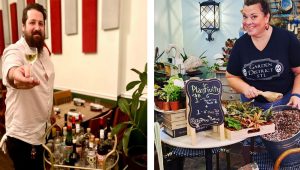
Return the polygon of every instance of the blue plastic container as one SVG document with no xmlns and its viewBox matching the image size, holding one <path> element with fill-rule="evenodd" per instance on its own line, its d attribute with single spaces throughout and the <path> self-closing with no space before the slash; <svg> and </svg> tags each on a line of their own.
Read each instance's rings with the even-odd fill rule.
<svg viewBox="0 0 300 170">
<path fill-rule="evenodd" d="M 300 132 L 297 133 L 297 134 L 285 140 L 279 141 L 270 141 L 262 137 L 262 139 L 266 147 L 266 148 L 271 155 L 274 161 L 278 158 L 280 154 L 289 149 L 296 148 L 300 147 Z M 281 166 L 291 166 L 295 165 L 300 164 L 300 153 L 296 153 L 298 154 L 291 154 L 284 159 L 281 163 Z M 293 108 L 290 106 L 277 106 L 272 109 L 272 111 L 295 110 L 295 108 Z"/>
</svg>

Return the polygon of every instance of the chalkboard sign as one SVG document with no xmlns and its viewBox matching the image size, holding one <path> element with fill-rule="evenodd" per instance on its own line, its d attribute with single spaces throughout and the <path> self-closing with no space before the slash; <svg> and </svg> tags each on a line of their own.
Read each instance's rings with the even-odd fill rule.
<svg viewBox="0 0 300 170">
<path fill-rule="evenodd" d="M 202 126 L 213 125 L 219 125 L 223 123 L 224 119 L 224 113 L 221 105 L 222 83 L 217 79 L 211 79 L 207 80 L 189 80 L 186 84 L 185 88 L 188 102 L 187 107 L 189 107 L 188 120 L 190 126 L 194 128 L 198 128 Z"/>
</svg>

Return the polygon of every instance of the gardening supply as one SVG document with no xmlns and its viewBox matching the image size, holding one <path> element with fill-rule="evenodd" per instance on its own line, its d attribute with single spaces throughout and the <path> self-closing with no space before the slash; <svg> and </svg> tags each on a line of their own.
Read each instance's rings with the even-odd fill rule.
<svg viewBox="0 0 300 170">
<path fill-rule="evenodd" d="M 270 102 L 274 102 L 281 99 L 283 96 L 283 95 L 284 94 L 275 92 L 267 91 L 259 91 L 259 95 L 263 96 L 266 100 Z"/>
<path fill-rule="evenodd" d="M 274 161 L 277 159 L 280 154 L 289 149 L 296 148 L 300 147 L 299 146 L 300 140 L 300 110 L 290 107 L 292 106 L 288 106 L 282 105 L 284 106 L 277 106 L 271 109 L 272 117 L 271 119 L 275 124 L 276 131 L 273 133 L 265 135 L 262 136 L 262 139 L 267 149 L 271 155 Z M 296 153 L 298 154 L 292 154 L 288 156 L 282 161 L 281 165 L 284 166 L 292 166 L 300 163 L 300 153 Z"/>
</svg>

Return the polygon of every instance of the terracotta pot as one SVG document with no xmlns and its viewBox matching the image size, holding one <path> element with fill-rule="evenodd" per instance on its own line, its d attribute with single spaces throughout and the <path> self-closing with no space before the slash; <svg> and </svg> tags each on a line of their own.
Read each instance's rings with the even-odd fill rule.
<svg viewBox="0 0 300 170">
<path fill-rule="evenodd" d="M 173 101 L 168 103 L 170 103 L 170 106 L 171 110 L 175 110 L 173 111 L 179 110 L 180 106 L 179 104 L 181 103 L 178 101 Z"/>
<path fill-rule="evenodd" d="M 159 100 L 157 100 L 156 99 L 155 104 L 158 108 L 162 110 L 163 108 L 163 101 Z"/>
<path fill-rule="evenodd" d="M 170 106 L 169 102 L 167 102 L 163 101 L 162 104 L 162 110 L 169 111 L 170 110 Z"/>
</svg>

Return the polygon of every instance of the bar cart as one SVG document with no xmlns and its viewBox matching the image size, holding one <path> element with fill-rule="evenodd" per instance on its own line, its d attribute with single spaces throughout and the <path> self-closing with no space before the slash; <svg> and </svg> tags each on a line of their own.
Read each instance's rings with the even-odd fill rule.
<svg viewBox="0 0 300 170">
<path fill-rule="evenodd" d="M 53 170 L 59 168 L 70 169 L 70 168 L 78 170 L 80 169 L 85 170 L 103 170 L 112 169 L 117 165 L 119 158 L 119 154 L 117 150 L 116 151 L 117 143 L 117 137 L 118 136 L 114 135 L 114 145 L 112 150 L 105 156 L 102 169 L 96 168 L 87 167 L 77 166 L 72 166 L 63 164 L 59 164 L 55 163 L 54 153 L 51 150 L 46 144 L 42 144 L 43 148 L 45 149 L 44 154 L 44 167 L 46 170 L 46 164 L 50 165 L 50 169 Z M 115 154 L 115 160 L 112 164 L 107 166 L 107 158 L 108 158 L 113 155 L 111 154 Z M 57 124 L 53 124 L 52 126 L 48 128 L 45 134 L 45 137 L 49 135 L 51 131 L 51 129 Z"/>
</svg>

